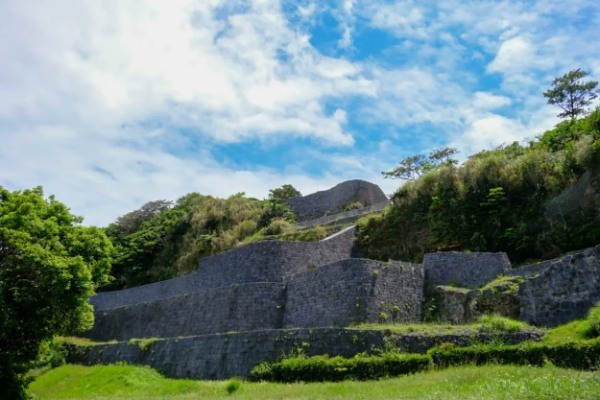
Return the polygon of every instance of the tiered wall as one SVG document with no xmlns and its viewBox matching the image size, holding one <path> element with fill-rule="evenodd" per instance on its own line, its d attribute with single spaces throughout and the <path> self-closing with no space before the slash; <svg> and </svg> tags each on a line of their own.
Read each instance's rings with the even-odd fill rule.
<svg viewBox="0 0 600 400">
<path fill-rule="evenodd" d="M 85 335 L 95 340 L 120 340 L 139 337 L 169 337 L 244 330 L 267 329 L 277 329 L 282 327 L 284 307 L 284 283 L 288 276 L 354 256 L 354 227 L 319 242 L 263 242 L 248 245 L 202 260 L 198 272 L 187 276 L 121 291 L 101 293 L 90 300 L 96 309 L 94 327 Z"/>
<path fill-rule="evenodd" d="M 294 273 L 305 271 L 308 267 L 319 266 L 355 256 L 356 250 L 354 241 L 355 229 L 350 228 L 331 238 L 317 242 L 287 242 L 271 241 L 254 243 L 213 256 L 201 260 L 198 271 L 194 274 L 125 290 L 100 293 L 90 300 L 97 310 L 102 310 L 177 296 L 185 293 L 190 294 L 206 289 L 246 283 L 267 282 L 283 282 L 285 278 Z"/>
</svg>

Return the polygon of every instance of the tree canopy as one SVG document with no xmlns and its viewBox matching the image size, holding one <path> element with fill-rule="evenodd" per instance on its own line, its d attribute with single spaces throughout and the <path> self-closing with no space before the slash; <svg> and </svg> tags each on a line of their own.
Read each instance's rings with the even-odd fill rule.
<svg viewBox="0 0 600 400">
<path fill-rule="evenodd" d="M 97 228 L 80 226 L 81 219 L 72 215 L 67 207 L 52 197 L 46 200 L 40 187 L 20 192 L 12 192 L 0 187 L 0 384 L 5 398 L 18 399 L 25 397 L 26 372 L 37 356 L 41 344 L 58 334 L 69 334 L 90 328 L 93 323 L 92 307 L 88 302 L 96 287 L 107 282 L 111 263 L 112 245 L 102 230 Z"/>
<path fill-rule="evenodd" d="M 444 165 L 455 165 L 458 161 L 450 157 L 459 152 L 456 148 L 447 147 L 443 147 L 431 151 L 428 156 L 421 154 L 410 156 L 400 161 L 399 166 L 392 170 L 382 172 L 385 178 L 390 178 L 413 179 L 418 177 L 425 173 L 429 172 Z"/>
<path fill-rule="evenodd" d="M 301 192 L 296 189 L 293 185 L 289 184 L 285 184 L 278 188 L 269 190 L 269 199 L 284 200 L 292 198 L 301 196 Z"/>
<path fill-rule="evenodd" d="M 557 116 L 563 118 L 569 117 L 572 121 L 580 115 L 585 115 L 587 111 L 586 107 L 591 104 L 591 100 L 595 99 L 599 93 L 597 89 L 598 82 L 594 81 L 582 81 L 589 73 L 578 68 L 570 71 L 560 77 L 555 78 L 550 89 L 542 94 L 548 99 L 548 103 L 559 106 L 564 111 Z"/>
</svg>

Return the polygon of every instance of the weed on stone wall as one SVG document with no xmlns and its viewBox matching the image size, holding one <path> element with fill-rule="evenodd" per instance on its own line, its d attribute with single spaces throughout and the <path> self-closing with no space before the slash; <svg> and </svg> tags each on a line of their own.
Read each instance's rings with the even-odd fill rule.
<svg viewBox="0 0 600 400">
<path fill-rule="evenodd" d="M 137 338 L 133 338 L 129 340 L 128 345 L 131 346 L 137 345 L 140 350 L 145 351 L 149 350 L 153 344 L 159 340 L 158 338 L 143 338 L 141 339 Z"/>
</svg>

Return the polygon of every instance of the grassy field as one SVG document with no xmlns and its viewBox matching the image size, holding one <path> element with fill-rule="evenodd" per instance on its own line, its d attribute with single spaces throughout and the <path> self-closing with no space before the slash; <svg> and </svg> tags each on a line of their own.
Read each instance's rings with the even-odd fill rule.
<svg viewBox="0 0 600 400">
<path fill-rule="evenodd" d="M 225 381 L 201 381 L 166 379 L 151 368 L 122 365 L 88 367 L 67 365 L 43 373 L 31 384 L 29 393 L 38 399 L 234 399 L 597 399 L 600 392 L 600 372 L 584 372 L 560 369 L 550 366 L 542 368 L 515 366 L 460 367 L 411 375 L 393 379 L 363 382 L 351 381 L 336 383 L 287 384 L 265 383 L 255 383 L 235 380 Z"/>
</svg>

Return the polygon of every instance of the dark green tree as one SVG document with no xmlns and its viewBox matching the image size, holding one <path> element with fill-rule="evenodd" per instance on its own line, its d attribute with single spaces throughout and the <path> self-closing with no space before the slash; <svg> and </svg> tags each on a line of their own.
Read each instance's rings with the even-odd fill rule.
<svg viewBox="0 0 600 400">
<path fill-rule="evenodd" d="M 280 200 L 284 200 L 292 198 L 301 196 L 301 192 L 296 189 L 295 187 L 290 184 L 285 184 L 278 188 L 269 190 L 269 199 Z"/>
<path fill-rule="evenodd" d="M 590 105 L 592 100 L 596 98 L 599 93 L 596 88 L 599 82 L 593 81 L 582 81 L 585 77 L 589 75 L 588 72 L 578 69 L 570 71 L 560 77 L 555 78 L 550 89 L 542 94 L 548 99 L 548 103 L 559 106 L 564 111 L 557 116 L 563 118 L 569 117 L 573 121 L 580 115 L 585 115 L 587 111 L 586 106 Z"/>
<path fill-rule="evenodd" d="M 67 207 L 52 197 L 46 200 L 40 187 L 30 190 L 11 192 L 0 187 L 0 399 L 26 399 L 27 372 L 38 353 L 42 344 L 58 334 L 71 334 L 91 327 L 93 323 L 93 311 L 88 301 L 97 286 L 107 282 L 113 248 L 103 231 L 97 228 L 80 226 L 81 219 L 72 215 Z"/>
<path fill-rule="evenodd" d="M 456 165 L 458 161 L 450 157 L 459 152 L 456 148 L 444 147 L 431 151 L 428 156 L 421 154 L 414 155 L 406 158 L 400 161 L 399 166 L 392 170 L 382 172 L 385 178 L 414 179 L 443 165 Z"/>
</svg>

